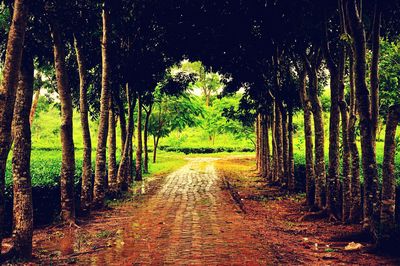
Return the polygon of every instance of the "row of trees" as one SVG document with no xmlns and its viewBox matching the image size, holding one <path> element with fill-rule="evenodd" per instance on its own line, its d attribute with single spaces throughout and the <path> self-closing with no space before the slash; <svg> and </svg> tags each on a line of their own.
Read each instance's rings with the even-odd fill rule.
<svg viewBox="0 0 400 266">
<path fill-rule="evenodd" d="M 395 202 L 396 202 L 395 139 L 399 115 L 398 101 L 389 100 L 398 98 L 398 83 L 387 84 L 388 76 L 399 75 L 383 65 L 382 83 L 380 80 L 380 62 L 387 62 L 389 57 L 393 59 L 389 51 L 385 50 L 384 59 L 380 58 L 381 46 L 385 47 L 398 37 L 395 26 L 397 22 L 393 14 L 398 12 L 398 3 L 386 3 L 391 5 L 390 10 L 380 1 L 367 2 L 351 0 L 317 2 L 309 1 L 302 1 L 290 4 L 290 8 L 276 4 L 276 10 L 282 12 L 289 20 L 281 19 L 282 26 L 289 39 L 284 36 L 275 36 L 272 53 L 266 55 L 271 70 L 266 76 L 267 90 L 260 94 L 257 89 L 259 100 L 255 102 L 258 113 L 256 125 L 257 135 L 257 165 L 262 176 L 291 190 L 295 190 L 293 150 L 293 111 L 297 108 L 303 109 L 304 123 L 306 174 L 306 202 L 314 210 L 335 220 L 341 219 L 344 223 L 357 223 L 362 221 L 364 230 L 377 244 L 385 245 L 396 235 Z M 385 110 L 381 114 L 385 116 L 386 130 L 382 180 L 379 181 L 376 145 L 381 102 Z M 320 95 L 321 88 L 325 87 L 325 81 L 330 86 L 329 137 L 329 148 L 325 146 L 325 124 Z M 361 155 L 357 146 L 357 132 L 359 126 Z M 268 141 L 269 129 L 272 133 L 272 150 Z M 329 149 L 327 162 L 325 155 L 325 149 Z M 390 41 L 382 41 L 383 34 Z M 385 97 L 380 101 L 379 96 Z"/>
<path fill-rule="evenodd" d="M 257 150 L 260 172 L 271 181 L 293 189 L 295 185 L 293 155 L 293 113 L 299 108 L 304 110 L 307 194 L 307 203 L 314 208 L 346 222 L 362 220 L 365 229 L 375 240 L 384 239 L 394 226 L 394 134 L 398 118 L 397 106 L 391 107 L 387 118 L 386 143 L 382 192 L 379 187 L 375 145 L 379 110 L 379 50 L 382 35 L 391 40 L 397 38 L 399 1 L 370 1 L 348 0 L 254 1 L 250 4 L 240 0 L 209 1 L 105 0 L 100 3 L 88 0 L 78 1 L 42 0 L 33 2 L 15 0 L 2 2 L 2 15 L 9 13 L 12 18 L 8 28 L 0 33 L 8 36 L 0 46 L 6 48 L 0 97 L 0 229 L 3 229 L 5 173 L 6 161 L 13 141 L 14 217 L 12 253 L 19 257 L 30 257 L 32 245 L 32 206 L 29 168 L 30 142 L 29 113 L 33 90 L 34 60 L 41 69 L 53 65 L 61 109 L 62 164 L 60 181 L 61 187 L 61 218 L 68 223 L 75 224 L 74 187 L 75 164 L 72 125 L 73 106 L 79 106 L 84 142 L 84 157 L 80 208 L 84 214 L 93 208 L 103 208 L 108 191 L 115 193 L 126 190 L 133 179 L 142 180 L 142 145 L 147 147 L 148 124 L 153 110 L 163 114 L 164 107 L 157 108 L 157 84 L 164 83 L 163 91 L 172 96 L 196 82 L 207 96 L 220 85 L 205 86 L 204 82 L 215 77 L 208 75 L 201 68 L 195 81 L 191 73 L 169 78 L 165 70 L 185 57 L 201 61 L 231 75 L 224 79 L 226 94 L 242 87 L 245 91 L 240 112 L 226 110 L 231 117 L 241 119 L 257 117 Z M 331 92 L 328 171 L 326 171 L 324 121 L 319 92 L 329 78 Z M 95 168 L 91 166 L 91 138 L 88 123 L 90 114 L 99 119 Z M 123 147 L 120 161 L 117 165 L 115 146 L 117 117 L 120 124 Z M 362 155 L 357 151 L 356 130 L 359 124 Z M 132 167 L 134 134 L 136 134 L 136 166 Z M 371 50 L 370 71 L 367 71 L 367 50 Z M 359 160 L 362 164 L 363 186 L 361 184 Z M 147 171 L 148 155 L 144 155 L 144 167 Z M 135 133 L 134 108 L 138 110 Z M 270 134 L 273 146 L 269 147 Z M 361 186 L 364 196 L 361 203 Z"/>
</svg>

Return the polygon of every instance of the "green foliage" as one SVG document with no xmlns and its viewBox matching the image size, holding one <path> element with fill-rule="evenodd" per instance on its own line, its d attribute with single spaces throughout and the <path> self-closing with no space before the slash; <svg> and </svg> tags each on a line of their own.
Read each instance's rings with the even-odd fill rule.
<svg viewBox="0 0 400 266">
<path fill-rule="evenodd" d="M 394 104 L 400 102 L 400 41 L 390 42 L 382 39 L 381 44 L 381 56 L 379 64 L 380 70 L 380 101 L 381 105 L 380 112 L 385 119 L 389 108 Z"/>
</svg>

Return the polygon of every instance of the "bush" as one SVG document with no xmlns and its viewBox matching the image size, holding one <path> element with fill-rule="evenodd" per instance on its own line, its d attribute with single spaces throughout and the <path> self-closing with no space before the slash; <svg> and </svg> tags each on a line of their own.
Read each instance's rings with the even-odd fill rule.
<svg viewBox="0 0 400 266">
<path fill-rule="evenodd" d="M 235 152 L 254 152 L 254 148 L 244 148 L 224 147 L 178 147 L 164 146 L 160 146 L 160 150 L 161 150 L 169 152 L 180 152 L 186 154 L 204 154 L 224 152 L 230 152 L 228 153 Z"/>
</svg>

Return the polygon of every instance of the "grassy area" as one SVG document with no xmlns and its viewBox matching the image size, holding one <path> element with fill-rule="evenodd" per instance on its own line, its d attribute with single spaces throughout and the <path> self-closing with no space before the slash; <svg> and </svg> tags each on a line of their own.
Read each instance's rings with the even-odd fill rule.
<svg viewBox="0 0 400 266">
<path fill-rule="evenodd" d="M 61 165 L 61 159 L 60 124 L 59 112 L 56 107 L 49 106 L 49 108 L 41 113 L 35 119 L 32 128 L 32 146 L 31 167 L 32 181 L 35 186 L 58 185 Z M 236 139 L 234 135 L 226 133 L 216 135 L 214 141 L 210 140 L 208 134 L 200 128 L 188 128 L 180 132 L 174 132 L 168 137 L 160 140 L 160 146 L 179 147 L 203 147 L 207 148 L 212 147 L 221 147 L 238 149 L 254 147 L 253 143 L 249 140 L 243 139 Z M 182 153 L 171 152 L 167 152 L 159 150 L 157 156 L 157 164 L 152 164 L 152 153 L 149 154 L 150 159 L 150 163 L 149 167 L 150 173 L 144 176 L 165 174 L 174 171 L 185 164 L 185 157 L 189 156 Z M 295 128 L 296 132 L 294 138 L 294 156 L 296 165 L 305 165 L 304 148 L 303 117 L 300 113 L 294 117 Z M 79 113 L 75 111 L 74 118 L 74 132 L 76 171 L 77 183 L 81 174 L 83 151 L 81 130 Z M 235 152 L 223 152 L 208 154 L 191 154 L 190 157 L 223 157 L 241 155 L 254 156 L 254 153 Z M 90 122 L 92 139 L 94 149 L 92 155 L 93 165 L 94 167 L 95 151 L 97 140 L 97 122 Z M 377 161 L 380 166 L 379 170 L 381 173 L 381 167 L 383 159 L 384 142 L 377 142 Z M 11 162 L 12 154 L 10 154 L 8 163 L 6 176 L 7 184 L 11 184 Z M 121 147 L 120 138 L 117 136 L 117 159 L 118 161 L 121 153 Z M 328 164 L 328 131 L 326 130 L 325 157 Z M 400 153 L 397 153 L 396 159 L 397 165 L 397 170 L 400 177 Z M 324 121 L 328 124 L 329 118 L 327 113 Z M 150 137 L 149 142 L 149 147 L 152 151 L 152 142 Z M 120 131 L 119 126 L 117 129 L 117 134 L 119 137 Z"/>
</svg>

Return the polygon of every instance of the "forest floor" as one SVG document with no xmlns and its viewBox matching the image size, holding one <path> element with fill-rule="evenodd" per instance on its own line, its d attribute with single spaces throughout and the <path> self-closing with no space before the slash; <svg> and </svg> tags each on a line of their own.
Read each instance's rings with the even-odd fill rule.
<svg viewBox="0 0 400 266">
<path fill-rule="evenodd" d="M 156 176 L 136 186 L 134 196 L 123 201 L 110 202 L 108 210 L 93 213 L 88 219 L 79 221 L 79 227 L 64 227 L 56 226 L 44 228 L 36 231 L 34 237 L 34 259 L 32 264 L 51 265 L 73 264 L 88 265 L 138 265 L 147 264 L 158 265 L 162 264 L 181 265 L 317 265 L 399 265 L 400 259 L 374 255 L 367 252 L 368 243 L 360 243 L 365 247 L 355 251 L 344 251 L 349 241 L 333 241 L 339 235 L 357 232 L 360 227 L 330 223 L 326 220 L 307 222 L 299 220 L 307 211 L 302 204 L 304 197 L 300 195 L 288 195 L 276 187 L 267 186 L 263 180 L 255 174 L 253 158 L 232 156 L 223 159 L 213 158 L 188 158 L 188 164 L 167 176 Z"/>
</svg>

